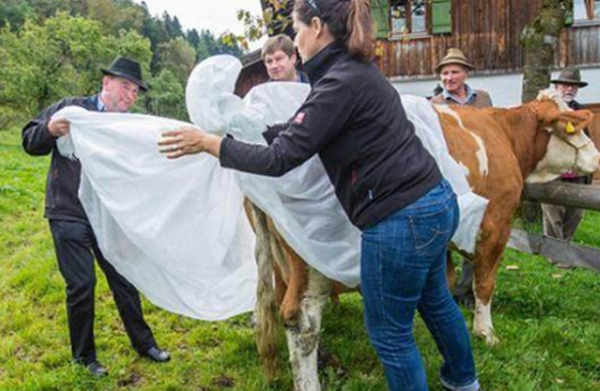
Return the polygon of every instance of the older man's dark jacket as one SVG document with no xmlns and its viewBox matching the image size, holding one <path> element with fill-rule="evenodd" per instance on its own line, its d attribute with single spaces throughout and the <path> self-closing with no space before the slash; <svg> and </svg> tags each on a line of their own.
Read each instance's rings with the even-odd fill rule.
<svg viewBox="0 0 600 391">
<path fill-rule="evenodd" d="M 59 154 L 56 145 L 57 138 L 51 135 L 48 126 L 51 117 L 63 108 L 69 106 L 78 106 L 90 111 L 98 111 L 98 96 L 86 97 L 65 98 L 45 109 L 37 117 L 26 124 L 22 131 L 22 146 L 27 153 L 34 156 L 38 156 L 51 154 L 51 163 L 47 178 L 44 216 L 48 219 L 78 221 L 87 223 L 88 219 L 78 197 L 81 169 L 81 163 L 77 160 L 64 157 Z"/>
</svg>

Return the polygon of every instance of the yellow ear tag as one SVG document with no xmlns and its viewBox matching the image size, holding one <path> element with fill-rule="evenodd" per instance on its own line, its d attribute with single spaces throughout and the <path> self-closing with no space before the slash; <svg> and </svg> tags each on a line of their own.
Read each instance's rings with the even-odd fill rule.
<svg viewBox="0 0 600 391">
<path fill-rule="evenodd" d="M 575 133 L 575 128 L 571 122 L 568 122 L 565 129 L 567 134 L 571 134 Z"/>
</svg>

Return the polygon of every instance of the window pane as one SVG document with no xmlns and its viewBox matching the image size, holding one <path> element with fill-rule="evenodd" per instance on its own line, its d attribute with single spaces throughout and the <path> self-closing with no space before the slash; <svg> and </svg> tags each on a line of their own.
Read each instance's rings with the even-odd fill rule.
<svg viewBox="0 0 600 391">
<path fill-rule="evenodd" d="M 594 18 L 596 19 L 600 19 L 600 0 L 595 0 L 594 5 Z"/>
<path fill-rule="evenodd" d="M 574 20 L 586 20 L 588 19 L 587 14 L 585 0 L 574 0 Z"/>
<path fill-rule="evenodd" d="M 426 32 L 426 0 L 412 0 L 412 33 L 419 33 Z"/>
<path fill-rule="evenodd" d="M 392 1 L 391 4 L 390 11 L 392 30 L 393 33 L 407 33 L 406 28 L 407 28 L 406 11 L 406 4 L 405 0 L 398 1 Z"/>
</svg>

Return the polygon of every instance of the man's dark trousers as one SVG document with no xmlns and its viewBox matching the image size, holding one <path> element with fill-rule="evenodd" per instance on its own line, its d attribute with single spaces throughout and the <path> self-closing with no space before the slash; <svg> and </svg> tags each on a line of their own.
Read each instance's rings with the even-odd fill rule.
<svg viewBox="0 0 600 391">
<path fill-rule="evenodd" d="M 139 353 L 144 353 L 150 348 L 156 345 L 152 332 L 143 318 L 140 299 L 137 289 L 118 273 L 106 260 L 99 249 L 90 224 L 77 221 L 59 220 L 49 220 L 60 271 L 66 281 L 67 305 L 67 310 L 71 343 L 73 357 L 77 361 L 87 365 L 96 360 L 93 326 L 94 318 L 94 290 L 96 281 L 94 265 L 94 255 L 105 275 L 132 345 Z"/>
</svg>

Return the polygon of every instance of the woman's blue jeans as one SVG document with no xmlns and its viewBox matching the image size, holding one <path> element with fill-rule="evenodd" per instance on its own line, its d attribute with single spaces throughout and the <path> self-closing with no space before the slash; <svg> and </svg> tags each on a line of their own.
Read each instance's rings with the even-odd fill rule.
<svg viewBox="0 0 600 391">
<path fill-rule="evenodd" d="M 458 307 L 451 296 L 445 275 L 447 246 L 458 225 L 459 213 L 456 197 L 448 183 L 444 180 L 421 198 L 362 233 L 361 286 L 363 297 L 367 330 L 371 341 L 384 367 L 390 391 L 428 391 L 425 369 L 413 335 L 413 320 L 417 309 L 432 335 L 444 359 L 441 375 L 442 384 L 448 389 L 458 391 L 474 391 L 479 389 L 467 326 Z"/>
</svg>

